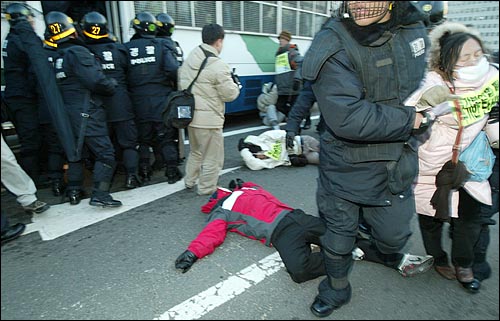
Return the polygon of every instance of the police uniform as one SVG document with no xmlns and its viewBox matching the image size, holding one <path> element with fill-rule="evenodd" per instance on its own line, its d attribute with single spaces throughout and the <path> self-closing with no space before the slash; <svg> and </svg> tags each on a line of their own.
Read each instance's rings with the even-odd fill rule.
<svg viewBox="0 0 500 321">
<path fill-rule="evenodd" d="M 87 40 L 87 44 L 92 51 L 99 57 L 103 71 L 107 76 L 116 79 L 118 83 L 114 96 L 103 96 L 102 98 L 106 111 L 107 119 L 110 131 L 110 135 L 115 137 L 118 145 L 122 152 L 123 163 L 127 173 L 127 178 L 125 184 L 127 188 L 133 188 L 139 186 L 139 182 L 136 176 L 138 168 L 139 155 L 138 154 L 138 138 L 137 127 L 135 121 L 135 116 L 131 100 L 128 93 L 126 76 L 128 65 L 128 59 L 127 50 L 124 45 L 117 43 L 106 37 L 98 40 Z"/>
<path fill-rule="evenodd" d="M 2 49 L 2 56 L 4 64 L 5 90 L 5 101 L 12 116 L 21 147 L 20 152 L 20 164 L 26 172 L 38 185 L 40 173 L 39 154 L 42 144 L 39 125 L 38 113 L 37 80 L 33 68 L 32 63 L 24 46 L 23 41 L 16 31 L 17 28 L 31 28 L 28 21 L 20 21 L 10 26 L 10 30 L 4 41 Z M 32 31 L 32 37 L 39 37 Z M 42 46 L 42 42 L 40 38 L 40 49 Z"/>
<path fill-rule="evenodd" d="M 118 206 L 122 203 L 116 205 L 109 194 L 110 184 L 113 176 L 115 165 L 114 149 L 108 134 L 105 110 L 100 95 L 112 96 L 115 92 L 117 83 L 113 78 L 107 78 L 104 74 L 99 63 L 94 56 L 82 43 L 75 39 L 71 39 L 58 45 L 59 56 L 56 60 L 55 65 L 56 78 L 65 103 L 65 107 L 70 119 L 77 141 L 77 147 L 80 151 L 84 143 L 96 157 L 93 175 L 94 186 L 90 205 Z M 68 170 L 68 195 L 73 203 L 78 204 L 83 181 L 83 167 L 81 161 L 75 162 L 70 162 Z"/>
<path fill-rule="evenodd" d="M 163 159 L 167 166 L 167 173 L 170 167 L 177 170 L 178 156 L 178 149 L 177 144 L 178 130 L 173 127 L 166 127 L 162 119 L 162 113 L 166 99 L 177 83 L 177 71 L 179 67 L 174 48 L 169 41 L 159 38 L 146 38 L 137 33 L 129 42 L 125 44 L 128 50 L 128 82 L 131 97 L 135 111 L 139 134 L 140 174 L 143 178 L 150 178 L 150 147 L 154 146 L 157 140 Z"/>
</svg>

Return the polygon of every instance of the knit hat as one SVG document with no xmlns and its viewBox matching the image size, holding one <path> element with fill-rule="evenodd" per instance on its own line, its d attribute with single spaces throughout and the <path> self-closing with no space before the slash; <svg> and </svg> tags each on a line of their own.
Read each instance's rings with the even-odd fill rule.
<svg viewBox="0 0 500 321">
<path fill-rule="evenodd" d="M 290 41 L 292 37 L 291 33 L 285 30 L 283 30 L 280 34 L 278 38 L 278 39 L 282 38 L 288 41 Z"/>
</svg>

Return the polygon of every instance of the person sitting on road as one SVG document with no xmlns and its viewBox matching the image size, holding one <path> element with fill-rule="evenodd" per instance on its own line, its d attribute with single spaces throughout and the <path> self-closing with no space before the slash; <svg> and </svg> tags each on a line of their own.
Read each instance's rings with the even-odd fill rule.
<svg viewBox="0 0 500 321">
<path fill-rule="evenodd" d="M 278 98 L 278 88 L 273 82 L 269 82 L 262 85 L 262 93 L 258 96 L 257 101 L 257 106 L 259 111 L 259 115 L 264 125 L 269 126 L 273 129 L 278 130 L 280 129 L 279 123 L 285 120 L 286 116 L 285 114 L 277 110 L 276 106 Z"/>
<path fill-rule="evenodd" d="M 228 189 L 219 187 L 217 190 L 201 208 L 202 212 L 208 214 L 207 225 L 189 245 L 187 249 L 175 260 L 175 267 L 184 273 L 188 271 L 196 261 L 214 252 L 224 241 L 228 231 L 236 233 L 259 241 L 265 245 L 275 247 L 293 281 L 299 283 L 313 279 L 326 274 L 323 256 L 319 251 L 311 249 L 311 243 L 321 247 L 321 238 L 326 230 L 325 222 L 318 217 L 306 214 L 303 210 L 294 208 L 282 202 L 261 186 L 252 182 L 245 182 L 238 178 L 231 181 Z M 431 266 L 433 261 L 431 256 L 417 256 L 409 254 L 402 254 L 401 262 L 394 266 L 384 262 L 374 261 L 395 269 L 404 276 L 425 271 Z M 351 253 L 354 260 L 365 260 L 365 251 L 355 246 Z M 371 256 L 367 255 L 366 260 Z"/>
<path fill-rule="evenodd" d="M 293 141 L 288 143 L 288 149 L 286 141 L 286 131 L 282 130 L 269 130 L 257 136 L 253 135 L 249 135 L 244 139 L 239 140 L 238 149 L 247 167 L 252 170 L 260 170 L 266 168 L 273 168 L 279 166 L 293 166 L 300 167 L 309 164 L 319 164 L 319 141 L 312 136 L 304 135 L 299 135 L 295 136 Z"/>
</svg>

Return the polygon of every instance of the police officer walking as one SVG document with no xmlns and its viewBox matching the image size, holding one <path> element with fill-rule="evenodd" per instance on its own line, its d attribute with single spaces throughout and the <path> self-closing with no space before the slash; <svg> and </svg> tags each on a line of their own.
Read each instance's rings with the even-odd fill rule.
<svg viewBox="0 0 500 321">
<path fill-rule="evenodd" d="M 114 149 L 123 151 L 123 163 L 127 174 L 125 184 L 125 188 L 132 189 L 140 186 L 140 181 L 137 175 L 139 157 L 138 150 L 138 144 L 137 129 L 135 121 L 135 116 L 127 87 L 127 80 L 126 76 L 128 65 L 128 59 L 127 50 L 124 45 L 113 41 L 109 36 L 106 18 L 98 12 L 93 11 L 86 14 L 82 19 L 81 26 L 82 26 L 84 39 L 88 47 L 99 58 L 104 74 L 117 80 L 118 84 L 114 96 L 102 96 L 107 115 L 108 126 L 110 131 L 110 137 L 115 136 L 118 146 Z"/>
<path fill-rule="evenodd" d="M 132 21 L 132 27 L 136 33 L 129 42 L 124 44 L 128 50 L 129 63 L 128 76 L 129 88 L 137 119 L 140 146 L 139 175 L 145 179 L 150 179 L 151 174 L 150 155 L 150 148 L 158 142 L 163 159 L 167 166 L 166 174 L 169 184 L 174 183 L 183 177 L 177 166 L 178 162 L 177 129 L 173 127 L 166 127 L 161 116 L 168 95 L 175 88 L 177 81 L 177 72 L 179 65 L 172 42 L 157 38 L 158 27 L 156 18 L 150 12 L 139 12 Z"/>
<path fill-rule="evenodd" d="M 95 57 L 85 46 L 83 42 L 79 39 L 72 19 L 62 12 L 53 11 L 46 15 L 45 20 L 48 32 L 52 35 L 51 40 L 57 44 L 59 55 L 55 63 L 55 72 L 59 88 L 77 140 L 77 153 L 81 153 L 84 144 L 95 154 L 96 160 L 93 175 L 93 188 L 90 202 L 91 206 L 115 207 L 123 205 L 120 201 L 114 200 L 109 193 L 110 186 L 115 166 L 114 148 L 108 135 L 106 120 L 106 113 L 99 95 L 106 95 L 110 96 L 114 94 L 117 86 L 117 81 L 113 78 L 109 78 L 104 75 L 100 64 Z M 75 161 L 70 161 L 67 174 L 68 178 L 68 189 L 67 194 L 70 200 L 70 204 L 75 205 L 79 203 L 82 197 L 83 171 L 81 157 Z"/>
<path fill-rule="evenodd" d="M 10 29 L 3 44 L 2 51 L 2 56 L 4 64 L 5 88 L 5 101 L 14 123 L 21 147 L 20 150 L 20 165 L 33 180 L 38 187 L 40 187 L 40 165 L 39 154 L 42 144 L 39 128 L 37 90 L 37 79 L 30 59 L 27 50 L 23 44 L 23 41 L 17 30 L 23 28 L 32 30 L 32 37 L 38 37 L 33 30 L 33 13 L 30 7 L 22 3 L 10 3 L 5 10 L 5 16 L 10 25 Z M 42 48 L 42 40 L 38 39 Z"/>
</svg>

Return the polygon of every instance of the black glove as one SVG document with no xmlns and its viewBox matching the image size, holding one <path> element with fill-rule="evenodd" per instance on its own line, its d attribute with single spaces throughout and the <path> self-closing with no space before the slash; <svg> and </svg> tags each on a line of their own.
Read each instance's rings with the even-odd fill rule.
<svg viewBox="0 0 500 321">
<path fill-rule="evenodd" d="M 294 148 L 294 144 L 295 136 L 296 136 L 295 132 L 289 131 L 287 131 L 286 134 L 286 145 L 287 149 L 292 149 Z"/>
<path fill-rule="evenodd" d="M 186 273 L 197 260 L 198 259 L 195 254 L 188 250 L 186 250 L 176 259 L 175 264 L 176 269 L 182 269 L 182 273 Z"/>
<path fill-rule="evenodd" d="M 294 91 L 298 91 L 300 88 L 302 84 L 302 80 L 297 78 L 296 77 L 293 81 L 293 83 L 292 90 Z"/>
</svg>

